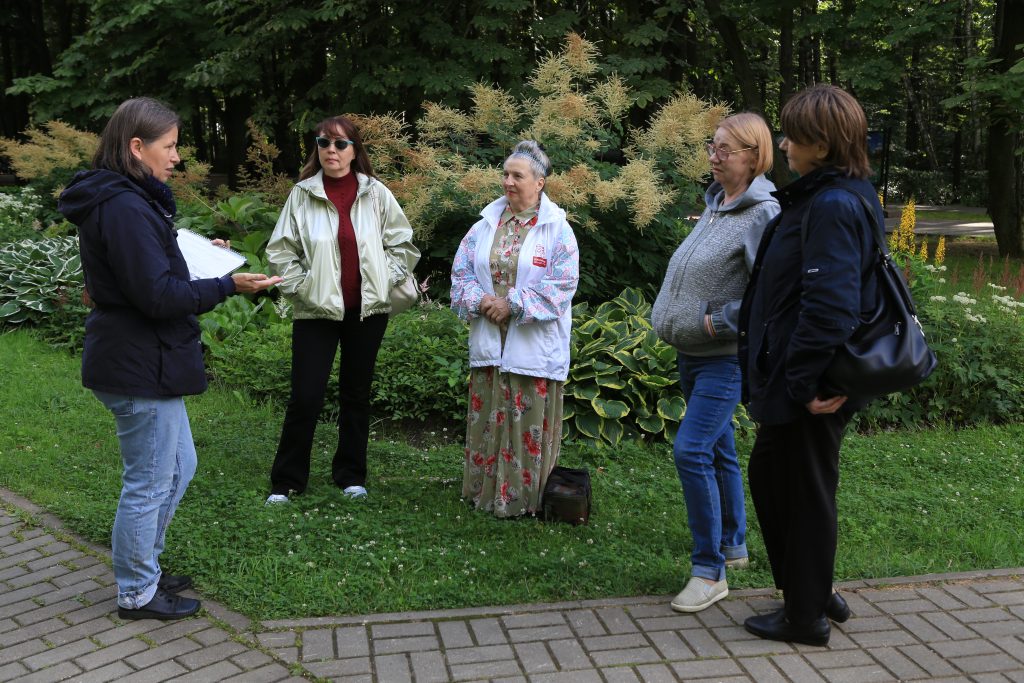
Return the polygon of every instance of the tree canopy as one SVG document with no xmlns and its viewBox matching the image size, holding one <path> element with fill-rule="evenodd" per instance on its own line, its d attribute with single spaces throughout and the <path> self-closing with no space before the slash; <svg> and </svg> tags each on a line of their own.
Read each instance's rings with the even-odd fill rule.
<svg viewBox="0 0 1024 683">
<path fill-rule="evenodd" d="M 246 156 L 247 120 L 253 119 L 283 152 L 278 162 L 286 173 L 297 171 L 313 122 L 333 112 L 393 113 L 411 122 L 423 116 L 423 101 L 465 108 L 471 83 L 495 85 L 517 96 L 527 92 L 530 75 L 543 56 L 555 51 L 570 30 L 597 44 L 605 57 L 604 68 L 618 73 L 636 97 L 633 125 L 643 125 L 661 103 L 683 89 L 705 99 L 763 112 L 772 123 L 790 94 L 810 84 L 829 81 L 850 90 L 864 105 L 872 129 L 891 131 L 895 191 L 903 195 L 931 193 L 933 201 L 986 201 L 985 171 L 1021 175 L 1022 62 L 1020 28 L 1024 0 L 601 0 L 441 0 L 437 2 L 338 0 L 8 0 L 10 11 L 0 18 L 0 62 L 4 91 L 0 133 L 9 138 L 30 125 L 55 119 L 96 131 L 120 100 L 143 93 L 164 99 L 183 115 L 185 140 L 217 170 L 233 173 Z M 998 222 L 1021 234 L 1020 202 L 1012 212 L 999 211 Z M 1007 253 L 1020 253 L 1021 245 L 999 238 Z"/>
</svg>

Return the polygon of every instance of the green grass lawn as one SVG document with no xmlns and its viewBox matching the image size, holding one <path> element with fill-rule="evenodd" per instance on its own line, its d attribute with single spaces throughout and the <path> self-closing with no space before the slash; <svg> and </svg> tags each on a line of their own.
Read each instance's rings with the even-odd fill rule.
<svg viewBox="0 0 1024 683">
<path fill-rule="evenodd" d="M 243 394 L 213 388 L 202 396 L 187 399 L 201 466 L 169 532 L 165 567 L 194 575 L 200 593 L 259 619 L 488 605 L 677 592 L 687 579 L 690 545 L 682 497 L 668 444 L 624 446 L 613 451 L 586 452 L 568 446 L 562 454 L 565 464 L 585 463 L 594 475 L 594 513 L 589 527 L 572 527 L 527 519 L 504 521 L 473 511 L 459 500 L 462 462 L 460 436 L 415 448 L 397 438 L 370 443 L 370 499 L 360 502 L 346 501 L 330 483 L 328 464 L 335 430 L 325 425 L 318 431 L 310 490 L 287 506 L 264 507 L 269 471 L 282 417 L 276 407 L 254 404 Z M 848 438 L 843 452 L 837 580 L 1024 565 L 1024 445 L 1024 424 L 959 431 L 894 432 Z M 79 382 L 79 359 L 50 349 L 23 332 L 0 335 L 0 396 L 5 418 L 0 426 L 0 484 L 28 497 L 62 517 L 72 529 L 94 542 L 107 543 L 119 490 L 120 464 L 112 418 Z M 729 576 L 733 587 L 769 586 L 771 578 L 752 508 L 749 504 L 752 569 Z M 744 439 L 740 452 L 749 453 L 750 440 Z"/>
</svg>

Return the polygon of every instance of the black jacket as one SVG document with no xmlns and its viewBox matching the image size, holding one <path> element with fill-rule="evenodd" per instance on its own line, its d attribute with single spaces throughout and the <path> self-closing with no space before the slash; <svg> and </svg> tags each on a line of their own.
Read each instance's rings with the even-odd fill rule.
<svg viewBox="0 0 1024 683">
<path fill-rule="evenodd" d="M 61 195 L 58 208 L 67 219 L 79 227 L 80 249 L 87 291 L 96 305 L 86 318 L 82 368 L 83 386 L 110 393 L 148 397 L 168 397 L 200 393 L 207 387 L 196 314 L 209 311 L 235 290 L 230 277 L 190 281 L 189 271 L 177 244 L 172 219 L 142 188 L 125 176 L 105 169 L 79 173 Z"/>
<path fill-rule="evenodd" d="M 786 424 L 806 414 L 805 404 L 820 395 L 825 398 L 829 394 L 818 385 L 836 350 L 854 333 L 862 317 L 876 306 L 877 287 L 872 265 L 875 261 L 871 224 L 858 199 L 845 190 L 826 191 L 814 200 L 805 243 L 801 246 L 801 222 L 815 192 L 829 186 L 844 186 L 864 196 L 875 209 L 878 222 L 883 225 L 883 212 L 871 183 L 846 177 L 834 168 L 823 168 L 806 175 L 774 193 L 783 211 L 765 230 L 741 307 L 739 353 L 744 379 L 744 400 L 753 419 L 764 424 Z M 847 410 L 855 410 L 864 405 L 849 400 Z"/>
</svg>

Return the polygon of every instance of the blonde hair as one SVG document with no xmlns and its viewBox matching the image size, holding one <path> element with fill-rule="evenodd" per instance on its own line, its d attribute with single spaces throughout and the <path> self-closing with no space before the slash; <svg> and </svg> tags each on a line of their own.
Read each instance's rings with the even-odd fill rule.
<svg viewBox="0 0 1024 683">
<path fill-rule="evenodd" d="M 743 112 L 726 117 L 717 126 L 728 133 L 743 147 L 754 147 L 753 151 L 757 157 L 753 172 L 754 178 L 771 170 L 773 163 L 773 144 L 771 132 L 765 120 L 761 115 L 751 112 Z"/>
</svg>

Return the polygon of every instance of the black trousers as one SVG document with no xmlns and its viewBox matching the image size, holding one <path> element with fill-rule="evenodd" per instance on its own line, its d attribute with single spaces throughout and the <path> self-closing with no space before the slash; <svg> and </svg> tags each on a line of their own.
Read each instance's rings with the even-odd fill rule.
<svg viewBox="0 0 1024 683">
<path fill-rule="evenodd" d="M 837 539 L 836 492 L 839 474 L 839 450 L 845 428 L 853 413 L 842 410 L 830 415 L 806 415 L 791 423 L 759 427 L 748 468 L 750 490 L 776 586 L 784 592 L 786 616 L 791 623 L 804 625 L 822 616 L 831 592 Z"/>
<path fill-rule="evenodd" d="M 357 314 L 340 322 L 327 320 L 297 320 L 293 323 L 292 346 L 291 395 L 288 402 L 280 441 L 271 473 L 272 494 L 302 493 L 306 489 L 309 477 L 311 449 L 317 420 L 323 405 L 325 391 L 335 356 L 340 346 L 338 444 L 332 465 L 332 479 L 340 487 L 365 484 L 367 471 L 367 448 L 369 429 L 371 387 L 376 359 L 388 322 L 387 314 L 378 314 L 359 321 Z"/>
</svg>

